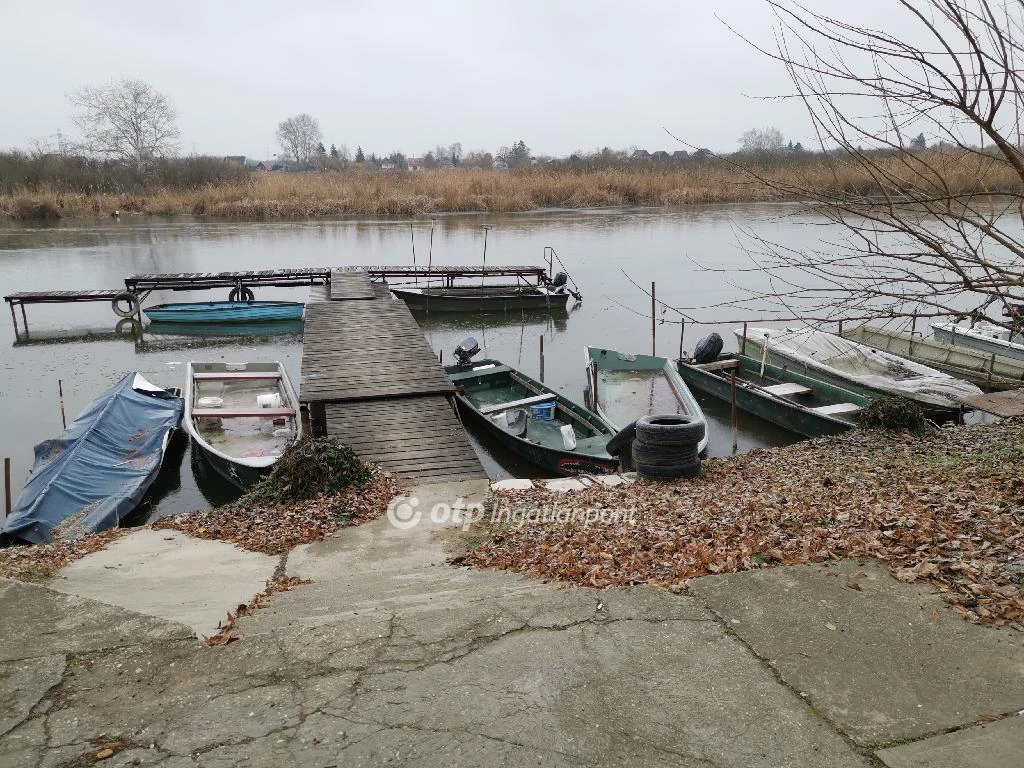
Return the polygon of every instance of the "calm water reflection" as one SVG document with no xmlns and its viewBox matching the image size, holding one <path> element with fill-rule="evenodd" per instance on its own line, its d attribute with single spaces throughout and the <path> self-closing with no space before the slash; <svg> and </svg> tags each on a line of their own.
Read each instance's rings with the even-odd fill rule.
<svg viewBox="0 0 1024 768">
<path fill-rule="evenodd" d="M 722 274 L 698 270 L 694 262 L 726 268 L 749 264 L 736 239 L 740 227 L 795 247 L 816 241 L 821 232 L 788 206 L 744 205 L 665 210 L 563 211 L 508 215 L 441 216 L 435 219 L 433 263 L 479 264 L 485 225 L 489 227 L 488 263 L 540 263 L 544 246 L 553 246 L 584 293 L 584 302 L 560 318 L 543 315 L 433 315 L 419 317 L 429 343 L 449 361 L 451 351 L 465 336 L 476 336 L 486 356 L 503 359 L 534 377 L 539 375 L 539 338 L 545 338 L 545 381 L 577 400 L 582 400 L 585 344 L 646 353 L 650 348 L 649 299 L 623 276 L 623 268 L 641 285 L 657 281 L 658 298 L 674 306 L 703 307 L 693 313 L 704 319 L 733 320 L 735 309 L 715 307 L 742 295 Z M 52 226 L 8 225 L 0 231 L 0 285 L 4 293 L 20 290 L 114 288 L 135 272 L 190 272 L 330 265 L 411 264 L 410 219 L 353 219 L 306 222 L 219 222 L 128 218 L 122 221 L 64 222 Z M 293 333 L 247 338 L 198 338 L 146 334 L 140 343 L 114 333 L 116 318 L 106 304 L 29 306 L 29 337 L 16 342 L 10 321 L 0 323 L 0 455 L 12 457 L 15 494 L 31 466 L 32 444 L 60 432 L 57 382 L 62 379 L 69 420 L 105 388 L 132 369 L 165 386 L 183 386 L 187 360 L 281 360 L 298 381 L 302 336 Z M 183 439 L 170 454 L 157 487 L 140 514 L 148 517 L 185 511 L 225 500 L 231 493 L 210 478 Z M 728 406 L 702 399 L 709 418 L 712 456 L 732 452 Z M 498 446 L 478 443 L 487 469 L 494 476 L 537 474 Z M 745 418 L 740 436 L 740 450 L 790 441 L 790 436 L 764 423 Z M 658 328 L 657 353 L 675 356 L 680 344 L 678 324 Z M 430 219 L 413 220 L 418 264 L 428 260 Z M 214 292 L 155 292 L 146 304 L 222 297 Z M 701 335 L 716 329 L 733 349 L 731 326 L 688 329 L 683 345 L 690 349 Z M 302 300 L 305 289 L 266 289 L 257 298 Z"/>
</svg>

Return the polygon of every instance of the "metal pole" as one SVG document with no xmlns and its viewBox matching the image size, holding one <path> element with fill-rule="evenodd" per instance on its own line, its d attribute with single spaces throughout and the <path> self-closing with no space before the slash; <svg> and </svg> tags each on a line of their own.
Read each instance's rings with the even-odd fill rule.
<svg viewBox="0 0 1024 768">
<path fill-rule="evenodd" d="M 912 317 L 912 321 L 908 353 L 908 357 L 913 355 L 913 344 L 916 327 L 917 313 L 915 312 Z"/>
<path fill-rule="evenodd" d="M 841 338 L 843 335 L 843 321 L 844 320 L 840 319 L 838 325 L 838 334 Z"/>
<path fill-rule="evenodd" d="M 486 258 L 487 248 L 488 232 L 490 227 L 485 226 L 483 227 L 485 236 L 484 240 L 483 253 L 483 265 L 481 277 L 481 286 L 483 286 L 486 273 Z"/>
<path fill-rule="evenodd" d="M 596 413 L 599 407 L 598 380 L 598 369 L 596 360 L 591 363 L 593 386 L 592 399 L 593 401 L 592 406 L 593 406 L 592 410 Z"/>
<path fill-rule="evenodd" d="M 410 222 L 410 234 L 412 246 L 412 253 L 414 272 L 414 284 L 418 284 L 418 270 L 416 270 L 417 264 L 414 234 L 414 226 L 412 222 Z"/>
<path fill-rule="evenodd" d="M 62 380 L 58 380 L 59 392 L 59 401 L 63 428 L 66 429 L 67 428 L 63 395 L 62 384 Z"/>
<path fill-rule="evenodd" d="M 540 371 L 540 380 L 543 384 L 544 378 L 545 363 L 544 354 L 544 338 L 543 333 L 539 338 Z"/>
<path fill-rule="evenodd" d="M 738 448 L 738 427 L 736 394 L 737 390 L 737 382 L 735 368 L 730 373 L 731 397 L 731 416 L 733 444 L 733 452 L 735 453 Z"/>
<path fill-rule="evenodd" d="M 652 356 L 656 356 L 656 303 L 655 282 L 652 281 L 651 286 L 651 319 L 652 341 Z"/>
<path fill-rule="evenodd" d="M 4 476 L 5 498 L 5 518 L 11 514 L 12 508 L 11 481 L 11 460 L 9 457 L 4 459 Z"/>
<path fill-rule="evenodd" d="M 677 360 L 682 360 L 683 356 L 683 348 L 685 329 L 685 320 L 681 320 L 681 328 L 679 344 L 679 354 Z"/>
</svg>

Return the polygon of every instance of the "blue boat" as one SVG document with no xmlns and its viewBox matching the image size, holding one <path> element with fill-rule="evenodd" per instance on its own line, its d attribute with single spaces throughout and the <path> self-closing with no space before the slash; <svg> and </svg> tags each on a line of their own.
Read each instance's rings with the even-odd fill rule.
<svg viewBox="0 0 1024 768">
<path fill-rule="evenodd" d="M 182 398 L 149 382 L 138 373 L 132 373 L 92 402 L 58 438 L 44 441 L 35 446 L 35 462 L 30 476 L 2 530 L 2 540 L 35 544 L 76 538 L 117 526 L 137 505 L 157 475 L 172 433 L 180 421 L 185 406 Z"/>
<path fill-rule="evenodd" d="M 151 335 L 167 335 L 209 337 L 264 337 L 290 335 L 301 336 L 305 324 L 301 320 L 273 320 L 261 322 L 203 323 L 164 322 L 160 321 L 152 322 L 144 331 Z"/>
<path fill-rule="evenodd" d="M 155 322 L 182 323 L 245 323 L 290 320 L 301 320 L 303 316 L 304 304 L 300 302 L 268 301 L 220 301 L 212 302 L 176 303 L 155 305 L 142 310 L 150 320 Z"/>
</svg>

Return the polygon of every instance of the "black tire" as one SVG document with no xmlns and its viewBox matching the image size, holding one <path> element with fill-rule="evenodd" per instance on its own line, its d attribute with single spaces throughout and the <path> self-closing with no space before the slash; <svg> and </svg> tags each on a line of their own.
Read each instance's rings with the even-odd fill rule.
<svg viewBox="0 0 1024 768">
<path fill-rule="evenodd" d="M 114 331 L 119 336 L 130 338 L 138 338 L 142 332 L 142 326 L 136 318 L 132 317 L 123 317 L 116 325 Z"/>
<path fill-rule="evenodd" d="M 653 466 L 666 467 L 692 464 L 699 461 L 696 445 L 683 447 L 671 447 L 656 445 L 649 445 L 636 440 L 633 445 L 633 461 L 636 466 Z"/>
<path fill-rule="evenodd" d="M 718 334 L 713 332 L 699 340 L 694 349 L 693 361 L 697 364 L 704 364 L 714 362 L 718 357 L 724 346 L 723 338 Z"/>
<path fill-rule="evenodd" d="M 612 456 L 618 456 L 624 447 L 635 439 L 636 435 L 636 420 L 622 429 L 609 440 L 606 445 L 606 451 Z"/>
<path fill-rule="evenodd" d="M 138 296 L 130 292 L 122 292 L 114 297 L 112 301 L 112 309 L 115 314 L 123 318 L 130 318 L 138 314 L 140 305 Z M 120 305 L 123 302 L 127 304 L 127 309 L 122 309 Z"/>
<path fill-rule="evenodd" d="M 636 437 L 638 441 L 649 444 L 675 446 L 697 444 L 703 439 L 706 433 L 706 426 L 703 420 L 699 420 L 685 415 L 670 414 L 644 416 L 636 421 Z"/>
<path fill-rule="evenodd" d="M 240 288 L 235 288 L 230 291 L 228 299 L 229 302 L 244 301 L 254 301 L 254 294 L 252 290 L 244 286 Z"/>
<path fill-rule="evenodd" d="M 693 478 L 698 477 L 701 473 L 701 466 L 699 462 L 691 465 L 679 465 L 671 467 L 646 467 L 638 466 L 637 473 L 641 478 L 653 480 L 672 480 L 684 478 Z"/>
</svg>

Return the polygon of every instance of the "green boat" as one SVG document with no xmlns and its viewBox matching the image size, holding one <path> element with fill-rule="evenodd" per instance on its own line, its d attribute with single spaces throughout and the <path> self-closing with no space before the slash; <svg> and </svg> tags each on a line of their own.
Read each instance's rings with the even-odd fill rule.
<svg viewBox="0 0 1024 768">
<path fill-rule="evenodd" d="M 628 354 L 595 347 L 585 347 L 587 382 L 585 393 L 586 406 L 597 413 L 616 429 L 620 429 L 644 415 L 679 413 L 704 422 L 704 415 L 698 403 L 677 371 L 675 363 L 664 357 L 639 354 Z M 699 454 L 704 455 L 708 447 L 707 433 L 698 445 Z"/>
<path fill-rule="evenodd" d="M 619 471 L 619 461 L 607 452 L 606 446 L 616 430 L 602 418 L 522 373 L 496 360 L 471 362 L 469 358 L 479 350 L 475 341 L 467 340 L 455 352 L 459 362 L 445 369 L 456 390 L 456 399 L 460 413 L 465 420 L 478 424 L 514 452 L 534 464 L 561 475 L 610 474 Z"/>
<path fill-rule="evenodd" d="M 732 373 L 736 375 L 736 407 L 797 434 L 811 438 L 840 434 L 855 426 L 858 412 L 871 403 L 871 398 L 771 364 L 763 365 L 758 361 L 739 354 L 720 355 L 717 361 L 701 364 L 678 361 L 679 375 L 691 388 L 702 391 L 727 402 L 732 402 Z"/>
</svg>

